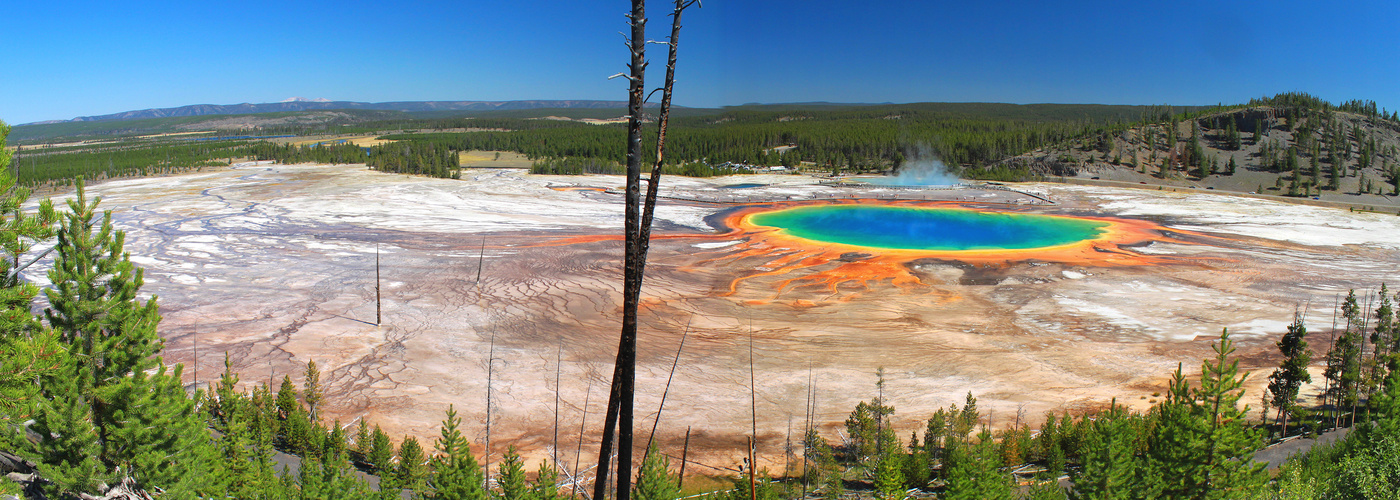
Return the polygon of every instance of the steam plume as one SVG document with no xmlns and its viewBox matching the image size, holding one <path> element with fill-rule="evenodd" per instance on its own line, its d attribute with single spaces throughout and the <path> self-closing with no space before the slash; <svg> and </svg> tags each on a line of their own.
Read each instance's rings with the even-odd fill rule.
<svg viewBox="0 0 1400 500">
<path fill-rule="evenodd" d="M 926 144 L 921 144 L 906 153 L 906 160 L 899 168 L 892 184 L 913 186 L 918 185 L 954 185 L 960 183 L 957 175 L 949 171 L 947 167 Z"/>
</svg>

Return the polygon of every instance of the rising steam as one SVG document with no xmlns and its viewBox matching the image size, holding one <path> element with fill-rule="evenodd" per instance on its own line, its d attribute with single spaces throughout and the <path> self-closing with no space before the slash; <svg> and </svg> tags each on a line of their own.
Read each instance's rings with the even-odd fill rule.
<svg viewBox="0 0 1400 500">
<path fill-rule="evenodd" d="M 898 174 L 888 183 L 896 185 L 919 186 L 938 186 L 955 185 L 959 183 L 959 179 L 955 173 L 950 172 L 947 167 L 928 146 L 922 144 L 906 152 L 906 160 L 898 169 Z"/>
</svg>

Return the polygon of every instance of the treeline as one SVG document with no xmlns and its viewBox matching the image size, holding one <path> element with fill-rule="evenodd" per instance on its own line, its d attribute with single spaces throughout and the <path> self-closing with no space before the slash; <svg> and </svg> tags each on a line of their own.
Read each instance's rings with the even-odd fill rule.
<svg viewBox="0 0 1400 500">
<path fill-rule="evenodd" d="M 1326 112 L 1334 110 L 1348 112 L 1370 117 L 1385 119 L 1400 124 L 1400 112 L 1395 111 L 1377 110 L 1377 102 L 1369 100 L 1351 100 L 1335 105 L 1323 99 L 1304 92 L 1286 92 L 1270 97 L 1251 99 L 1247 106 L 1269 106 L 1320 111 Z"/>
<path fill-rule="evenodd" d="M 431 143 L 409 142 L 392 142 L 371 147 L 367 163 L 370 167 L 382 172 L 422 175 L 439 178 L 460 179 L 460 159 L 456 151 Z"/>
<path fill-rule="evenodd" d="M 346 143 L 332 144 L 317 144 L 305 146 L 259 142 L 250 144 L 243 149 L 244 154 L 258 160 L 273 160 L 288 164 L 303 163 L 326 163 L 333 164 L 364 163 L 376 170 L 383 172 L 422 175 L 439 178 L 460 178 L 460 162 L 456 152 L 431 143 L 407 142 L 391 142 L 367 148 Z"/>
<path fill-rule="evenodd" d="M 600 159 L 577 157 L 551 157 L 534 160 L 529 173 L 545 175 L 575 175 L 592 174 L 621 175 L 626 173 L 625 165 Z M 699 162 L 692 162 L 681 164 L 665 164 L 662 169 L 662 174 L 700 178 L 746 174 L 752 171 L 725 166 L 713 166 Z"/>
<path fill-rule="evenodd" d="M 831 170 L 887 170 L 903 163 L 907 152 L 926 145 L 947 163 L 979 166 L 1004 157 L 1080 136 L 1103 125 L 1080 122 L 1036 122 L 926 116 L 915 113 L 887 119 L 818 117 L 794 119 L 781 116 L 729 118 L 699 117 L 675 121 L 668 134 L 667 157 L 676 163 L 703 163 L 715 165 L 727 162 L 760 165 L 795 165 L 804 161 Z M 391 140 L 436 144 L 455 150 L 507 150 L 521 153 L 532 159 L 579 157 L 622 163 L 626 152 L 616 146 L 622 143 L 626 132 L 622 126 L 573 124 L 542 128 L 494 132 L 399 134 L 383 137 Z M 771 152 L 779 146 L 797 146 L 784 153 Z M 646 161 L 654 161 L 649 152 Z"/>
<path fill-rule="evenodd" d="M 530 170 L 530 174 L 549 175 L 578 175 L 591 174 L 620 175 L 626 173 L 626 166 L 615 162 L 592 158 L 576 157 L 549 157 L 533 161 Z"/>
<path fill-rule="evenodd" d="M 369 157 L 364 148 L 350 144 L 327 144 L 307 146 L 300 146 L 293 144 L 280 144 L 269 142 L 253 142 L 241 149 L 242 156 L 250 157 L 256 160 L 272 160 L 287 164 L 306 163 L 320 163 L 337 164 L 364 163 L 368 161 Z"/>
<path fill-rule="evenodd" d="M 1217 356 L 1204 362 L 1199 382 L 1192 385 L 1178 368 L 1161 402 L 1145 413 L 1135 413 L 1113 404 L 1106 412 L 1079 417 L 1048 414 L 1036 434 L 1027 423 L 995 432 L 981 424 L 981 414 L 971 393 L 964 405 L 937 411 L 927 419 L 922 438 L 916 431 L 906 443 L 886 422 L 894 410 L 878 399 L 857 406 L 845 423 L 850 444 L 830 453 L 825 439 L 813 431 L 808 433 L 808 461 L 817 464 L 807 473 L 826 488 L 838 488 L 840 483 L 827 478 L 845 466 L 870 479 L 879 498 L 899 498 L 909 487 L 936 491 L 945 499 L 1016 499 L 1017 480 L 1010 471 L 1018 470 L 1033 483 L 1031 498 L 1066 498 L 1056 481 L 1068 474 L 1075 498 L 1267 498 L 1265 464 L 1253 462 L 1253 453 L 1265 443 L 1261 431 L 1248 425 L 1244 409 L 1237 408 L 1244 378 L 1239 372 L 1227 331 L 1214 346 Z M 824 496 L 836 498 L 830 490 Z"/>
<path fill-rule="evenodd" d="M 1231 175 L 1241 164 L 1209 150 L 1238 151 L 1246 144 L 1261 145 L 1259 166 L 1274 173 L 1290 174 L 1288 193 L 1303 196 L 1340 185 L 1334 179 L 1347 176 L 1347 163 L 1354 162 L 1353 170 L 1379 169 L 1381 174 L 1360 183 L 1362 192 L 1382 192 L 1400 176 L 1400 165 L 1379 158 L 1384 152 L 1362 128 L 1335 113 L 1358 113 L 1374 124 L 1400 129 L 1400 116 L 1365 100 L 1334 105 L 1306 93 L 1285 93 L 1240 104 L 1208 107 L 1031 105 L 935 103 L 870 106 L 748 106 L 673 118 L 668 140 L 668 162 L 676 173 L 722 174 L 699 167 L 732 164 L 813 168 L 834 173 L 884 172 L 899 169 L 912 151 L 927 150 L 965 178 L 1008 181 L 1025 180 L 1051 173 L 998 165 L 1005 160 L 1039 148 L 1080 148 L 1096 152 L 1104 162 L 1167 175 L 1178 170 L 1189 176 Z M 292 123 L 246 131 L 251 134 L 368 133 L 398 129 L 384 138 L 423 146 L 385 146 L 385 159 L 376 169 L 450 178 L 454 169 L 448 153 L 475 150 L 518 152 L 540 163 L 542 171 L 572 171 L 579 158 L 593 160 L 599 165 L 624 162 L 624 126 L 504 116 L 415 118 L 404 114 L 353 113 L 329 129 L 322 123 Z M 47 175 L 40 182 L 64 181 L 81 172 L 93 179 L 111 175 L 96 166 L 109 151 L 205 147 L 142 140 L 101 146 L 102 151 L 78 152 L 62 161 L 71 166 Z M 331 163 L 374 162 L 347 146 L 293 147 L 257 142 L 247 142 L 259 157 L 291 162 L 316 161 Z M 1119 138 L 1150 145 L 1148 158 L 1114 148 Z M 170 168 L 152 163 L 144 171 L 138 166 L 121 169 L 123 175 L 170 172 Z M 1269 130 L 1287 129 L 1297 141 L 1268 138 Z M 1128 139 L 1136 128 L 1148 137 Z M 653 151 L 645 151 L 644 163 L 652 161 Z"/>
<path fill-rule="evenodd" d="M 112 178 L 182 173 L 208 166 L 227 165 L 229 158 L 240 156 L 239 150 L 246 141 L 208 141 L 193 144 L 185 143 L 164 143 L 135 148 L 108 147 L 98 151 L 54 152 L 43 150 L 31 150 L 14 159 L 12 166 L 21 186 L 70 186 L 79 177 L 96 180 Z"/>
<path fill-rule="evenodd" d="M 1277 480 L 1272 480 L 1253 454 L 1264 446 L 1269 427 L 1249 424 L 1246 407 L 1238 408 L 1245 376 L 1239 373 L 1227 331 L 1214 346 L 1216 357 L 1205 361 L 1199 381 L 1191 384 L 1178 368 L 1160 402 L 1142 414 L 1115 405 L 1100 413 L 1080 416 L 1047 414 L 1037 432 L 1027 422 L 994 432 L 984 425 L 971 393 L 962 407 L 955 405 L 930 415 L 924 427 L 904 441 L 888 422 L 895 410 L 878 399 L 860 403 L 846 420 L 841 446 L 834 446 L 814 429 L 808 430 L 804 442 L 804 484 L 814 484 L 823 498 L 839 498 L 852 479 L 871 483 L 876 498 L 901 498 L 911 488 L 934 492 L 944 499 L 1016 499 L 1017 484 L 1031 483 L 1030 498 L 1230 498 L 1234 499 L 1391 498 L 1400 482 L 1400 386 L 1400 359 L 1391 356 L 1384 381 L 1367 403 L 1367 415 L 1347 438 L 1334 445 L 1323 445 L 1285 465 Z M 1056 479 L 1068 475 L 1073 490 L 1061 492 Z M 1297 385 L 1274 399 L 1297 399 Z M 1270 380 L 1284 381 L 1287 363 Z M 1298 320 L 1289 330 L 1305 334 Z M 1270 384 L 1271 390 L 1289 385 L 1286 381 Z"/>
</svg>

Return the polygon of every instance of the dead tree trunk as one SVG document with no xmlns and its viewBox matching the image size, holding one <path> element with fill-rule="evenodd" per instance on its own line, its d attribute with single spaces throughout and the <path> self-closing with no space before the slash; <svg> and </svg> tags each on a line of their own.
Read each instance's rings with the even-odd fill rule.
<svg viewBox="0 0 1400 500">
<path fill-rule="evenodd" d="M 382 309 L 381 304 L 381 288 L 380 265 L 380 256 L 378 244 L 376 242 L 375 251 L 375 264 L 376 284 L 375 288 L 376 298 L 376 318 L 375 325 L 377 326 L 381 325 L 381 313 Z"/>
<path fill-rule="evenodd" d="M 675 371 L 678 365 L 679 358 L 682 354 L 685 342 L 688 336 L 688 332 L 690 325 L 689 320 L 680 340 L 676 354 L 673 360 L 673 365 L 670 370 L 668 377 L 661 399 L 645 449 L 643 457 L 643 463 L 649 458 L 657 429 L 665 407 L 666 399 L 669 393 L 669 388 L 673 379 Z"/>
<path fill-rule="evenodd" d="M 645 95 L 645 0 L 632 0 L 632 9 L 628 17 L 631 31 L 628 43 L 630 54 L 629 71 L 629 109 L 627 155 L 627 184 L 625 199 L 623 316 L 620 339 L 599 456 L 599 464 L 593 499 L 601 500 L 606 494 L 613 437 L 617 436 L 618 460 L 617 500 L 628 500 L 630 496 L 631 470 L 633 446 L 633 403 L 635 375 L 637 315 L 655 202 L 664 155 L 665 136 L 673 85 L 677 42 L 682 11 L 697 0 L 676 0 L 666 80 L 664 85 L 657 146 L 657 158 L 648 181 L 648 189 L 644 208 L 641 197 L 642 124 Z"/>
<path fill-rule="evenodd" d="M 588 408 L 590 404 L 592 380 L 590 375 L 584 403 L 582 408 L 578 442 L 574 464 L 574 473 L 576 477 L 573 479 L 571 490 L 569 497 L 572 500 L 577 498 L 578 483 L 582 474 L 581 459 L 581 454 L 584 438 L 584 432 L 586 427 Z"/>
<path fill-rule="evenodd" d="M 678 489 L 682 489 L 685 475 L 685 470 L 688 457 L 688 451 L 691 433 L 691 428 L 689 425 L 686 431 L 681 458 L 680 470 L 678 474 L 677 487 Z"/>
<path fill-rule="evenodd" d="M 493 380 L 495 329 L 493 325 L 490 340 L 490 346 L 488 352 L 488 372 L 486 392 L 486 406 L 485 439 L 483 454 L 483 467 L 484 473 L 483 484 L 483 488 L 488 491 L 490 490 L 489 482 L 490 472 L 491 437 L 492 411 L 492 390 Z"/>
<path fill-rule="evenodd" d="M 554 388 L 555 395 L 553 418 L 554 416 L 554 422 L 552 446 L 551 456 L 552 460 L 552 465 L 557 472 L 559 465 L 559 454 L 558 450 L 559 430 L 560 381 L 560 377 L 562 368 L 562 350 L 563 344 L 561 336 L 556 355 L 556 370 Z"/>
</svg>

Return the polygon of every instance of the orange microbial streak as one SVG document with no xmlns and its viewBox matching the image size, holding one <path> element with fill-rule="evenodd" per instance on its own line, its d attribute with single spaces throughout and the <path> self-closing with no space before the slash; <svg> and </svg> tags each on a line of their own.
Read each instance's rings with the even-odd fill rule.
<svg viewBox="0 0 1400 500">
<path fill-rule="evenodd" d="M 814 202 L 787 202 L 745 206 L 728 213 L 722 221 L 729 231 L 721 233 L 653 235 L 653 239 L 697 239 L 717 241 L 740 241 L 734 245 L 706 251 L 714 256 L 694 263 L 694 267 L 733 266 L 749 259 L 759 263 L 730 282 L 727 295 L 736 293 L 743 282 L 762 278 L 783 277 L 775 282 L 773 300 L 788 290 L 812 287 L 829 291 L 832 295 L 864 289 L 886 282 L 909 293 L 929 293 L 939 300 L 957 300 L 956 294 L 928 288 L 911 268 L 920 261 L 951 262 L 982 266 L 1004 267 L 1019 262 L 1041 262 L 1093 267 L 1149 266 L 1184 262 L 1168 256 L 1147 255 L 1133 251 L 1128 247 L 1158 241 L 1181 242 L 1166 236 L 1171 233 L 1209 239 L 1207 235 L 1167 229 L 1148 221 L 1102 217 L 1074 217 L 1106 224 L 1094 238 L 1061 245 L 1023 249 L 969 250 L 948 251 L 880 248 L 810 240 L 788 234 L 783 229 L 753 224 L 751 218 L 756 214 L 808 205 L 824 205 L 830 201 Z M 881 205 L 970 209 L 953 202 L 903 201 L 863 199 L 841 202 L 848 204 Z M 561 239 L 545 244 L 553 246 L 622 239 L 620 235 L 594 235 Z M 1028 211 L 1009 207 L 1004 209 L 976 208 L 983 212 L 1024 213 Z M 855 295 L 847 294 L 839 300 L 848 300 Z"/>
</svg>

